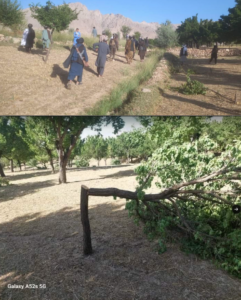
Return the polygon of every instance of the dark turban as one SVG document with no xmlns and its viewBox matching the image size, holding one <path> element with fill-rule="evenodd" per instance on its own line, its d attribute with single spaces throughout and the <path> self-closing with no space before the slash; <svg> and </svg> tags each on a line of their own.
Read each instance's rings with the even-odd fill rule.
<svg viewBox="0 0 241 300">
<path fill-rule="evenodd" d="M 84 39 L 83 38 L 79 38 L 78 40 L 77 38 L 77 43 L 81 44 L 84 43 Z"/>
</svg>

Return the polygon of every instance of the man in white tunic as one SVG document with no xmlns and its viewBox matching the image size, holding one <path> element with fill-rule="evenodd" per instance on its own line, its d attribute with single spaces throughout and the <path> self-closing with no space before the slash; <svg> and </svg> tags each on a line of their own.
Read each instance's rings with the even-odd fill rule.
<svg viewBox="0 0 241 300">
<path fill-rule="evenodd" d="M 23 36 L 21 42 L 21 46 L 25 46 L 26 45 L 26 41 L 29 30 L 29 28 L 26 28 L 24 31 Z"/>
</svg>

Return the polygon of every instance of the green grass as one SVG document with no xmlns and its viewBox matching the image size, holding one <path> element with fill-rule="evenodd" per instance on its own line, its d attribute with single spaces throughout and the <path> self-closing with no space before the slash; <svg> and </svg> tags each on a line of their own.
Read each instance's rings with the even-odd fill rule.
<svg viewBox="0 0 241 300">
<path fill-rule="evenodd" d="M 149 79 L 152 75 L 159 61 L 163 54 L 160 50 L 155 52 L 151 53 L 147 60 L 143 63 L 140 63 L 137 67 L 137 73 L 132 77 L 127 79 L 122 82 L 116 87 L 111 91 L 110 95 L 106 96 L 103 100 L 97 103 L 95 107 L 88 111 L 87 113 L 91 115 L 105 115 L 109 112 L 113 112 L 116 109 L 121 107 L 130 97 L 139 86 L 140 84 Z"/>
</svg>

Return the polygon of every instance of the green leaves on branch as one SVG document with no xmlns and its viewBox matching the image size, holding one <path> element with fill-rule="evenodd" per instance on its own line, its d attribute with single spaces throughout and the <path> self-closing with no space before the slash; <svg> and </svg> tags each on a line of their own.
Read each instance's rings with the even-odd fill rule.
<svg viewBox="0 0 241 300">
<path fill-rule="evenodd" d="M 81 12 L 76 9 L 72 10 L 65 2 L 64 4 L 59 6 L 55 6 L 52 2 L 48 1 L 47 1 L 45 6 L 43 6 L 38 3 L 35 5 L 33 4 L 29 5 L 32 13 L 32 17 L 38 20 L 39 23 L 43 26 L 47 26 L 52 29 L 56 29 L 58 32 L 61 31 L 68 29 L 70 23 L 73 21 L 78 19 L 78 14 Z"/>
<path fill-rule="evenodd" d="M 193 80 L 191 79 L 189 74 L 187 74 L 186 79 L 187 77 L 187 81 L 184 85 L 183 83 L 179 89 L 179 93 L 180 92 L 187 95 L 197 95 L 199 94 L 206 95 L 207 88 L 200 82 L 196 80 Z"/>
<path fill-rule="evenodd" d="M 174 30 L 173 26 L 170 21 L 166 21 L 165 23 L 161 24 L 159 28 L 156 31 L 157 35 L 157 39 L 156 42 L 158 46 L 162 48 L 173 47 L 178 45 L 178 35 L 176 31 Z"/>
<path fill-rule="evenodd" d="M 139 187 L 137 189 L 140 201 L 129 201 L 126 206 L 131 216 L 144 222 L 145 226 L 145 231 L 151 239 L 159 237 L 160 252 L 165 251 L 165 245 L 166 241 L 173 238 L 173 230 L 186 232 L 186 238 L 182 237 L 183 249 L 188 252 L 196 253 L 204 258 L 215 258 L 217 263 L 231 273 L 241 278 L 241 237 L 240 233 L 241 215 L 232 213 L 232 206 L 241 202 L 241 174 L 241 141 L 237 140 L 231 145 L 227 145 L 225 149 L 220 155 L 216 155 L 219 146 L 217 142 L 211 139 L 204 133 L 200 138 L 194 141 L 175 143 L 173 138 L 166 139 L 160 148 L 156 150 L 148 161 L 140 165 L 136 170 Z M 150 187 L 151 183 L 156 185 L 166 196 L 154 202 L 144 200 L 143 196 L 146 189 Z"/>
<path fill-rule="evenodd" d="M 1 24 L 5 25 L 3 26 L 16 27 L 16 25 L 22 25 L 24 22 L 24 14 L 21 9 L 20 2 L 19 4 L 17 0 L 11 1 L 13 0 L 0 0 L 0 24 Z"/>
</svg>

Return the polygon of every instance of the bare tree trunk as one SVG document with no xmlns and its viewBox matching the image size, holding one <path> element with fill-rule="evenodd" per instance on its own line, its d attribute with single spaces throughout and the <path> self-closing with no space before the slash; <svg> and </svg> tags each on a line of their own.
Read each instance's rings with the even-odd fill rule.
<svg viewBox="0 0 241 300">
<path fill-rule="evenodd" d="M 21 161 L 19 160 L 17 160 L 17 162 L 19 166 L 20 172 L 21 170 Z"/>
<path fill-rule="evenodd" d="M 48 153 L 50 165 L 51 165 L 52 172 L 54 175 L 55 171 L 53 161 L 52 151 L 50 149 L 46 148 L 47 153 Z"/>
<path fill-rule="evenodd" d="M 14 172 L 13 159 L 11 159 L 10 162 L 10 166 L 11 172 Z"/>
<path fill-rule="evenodd" d="M 2 166 L 0 162 L 0 176 L 2 177 L 6 177 Z"/>
<path fill-rule="evenodd" d="M 59 158 L 59 182 L 60 184 L 65 183 L 67 182 L 66 171 L 67 160 L 62 156 L 64 155 L 60 155 Z"/>
<path fill-rule="evenodd" d="M 99 162 L 100 162 L 98 159 L 98 165 L 99 167 Z"/>
<path fill-rule="evenodd" d="M 84 255 L 88 255 L 92 254 L 91 234 L 90 223 L 89 224 L 88 211 L 88 191 L 89 189 L 85 186 L 81 186 L 81 199 L 80 204 L 81 216 L 81 220 L 83 228 L 83 245 Z"/>
</svg>

